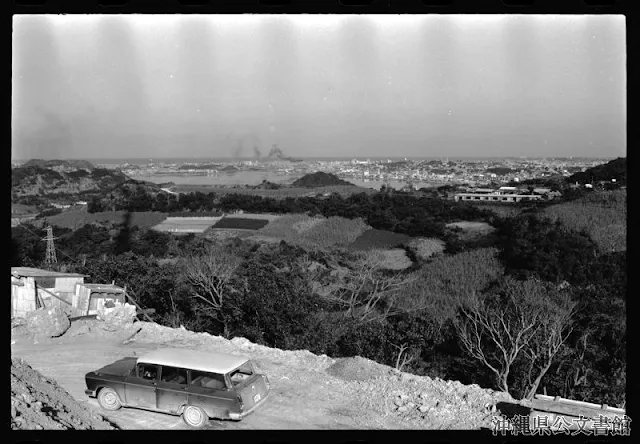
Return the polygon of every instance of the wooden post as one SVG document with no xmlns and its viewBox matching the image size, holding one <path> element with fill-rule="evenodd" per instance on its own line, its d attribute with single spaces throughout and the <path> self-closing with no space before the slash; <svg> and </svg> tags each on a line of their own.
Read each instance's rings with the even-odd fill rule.
<svg viewBox="0 0 640 444">
<path fill-rule="evenodd" d="M 36 301 L 36 305 L 38 305 L 38 303 L 41 307 L 38 308 L 46 308 L 46 305 L 42 297 L 39 295 L 38 288 L 37 284 L 34 278 L 34 286 Z"/>
<path fill-rule="evenodd" d="M 124 288 L 125 297 L 128 297 L 134 304 L 150 322 L 155 323 L 150 317 L 137 303 L 132 296 L 127 293 L 126 288 L 126 284 Z"/>
</svg>

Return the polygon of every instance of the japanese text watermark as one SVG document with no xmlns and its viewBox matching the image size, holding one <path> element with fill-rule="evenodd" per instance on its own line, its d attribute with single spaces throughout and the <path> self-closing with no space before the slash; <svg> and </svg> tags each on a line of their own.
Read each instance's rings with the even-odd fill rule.
<svg viewBox="0 0 640 444">
<path fill-rule="evenodd" d="M 510 418 L 495 415 L 492 419 L 494 436 L 500 435 L 504 436 L 508 434 L 526 436 L 545 435 L 549 436 L 562 434 L 575 436 L 581 434 L 592 436 L 629 436 L 631 419 L 626 415 L 619 415 L 609 416 L 599 415 L 592 417 L 581 416 L 577 418 L 551 414 L 549 415 L 540 414 L 535 416 L 525 415 L 515 415 Z"/>
</svg>

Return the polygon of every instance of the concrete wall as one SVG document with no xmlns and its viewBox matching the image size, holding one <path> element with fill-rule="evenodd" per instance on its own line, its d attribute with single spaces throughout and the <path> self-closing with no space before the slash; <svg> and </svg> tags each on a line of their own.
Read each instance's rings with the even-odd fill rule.
<svg viewBox="0 0 640 444">
<path fill-rule="evenodd" d="M 12 317 L 23 317 L 29 312 L 35 310 L 39 306 L 36 302 L 36 289 L 34 277 L 24 277 L 20 279 L 11 277 L 12 286 L 11 291 Z M 68 302 L 72 302 L 72 298 L 75 291 L 76 284 L 83 283 L 83 277 L 57 277 L 55 281 L 55 287 L 49 290 Z M 38 287 L 38 293 L 46 307 L 58 307 L 66 311 L 70 311 L 71 305 L 66 304 Z"/>
<path fill-rule="evenodd" d="M 24 317 L 27 313 L 36 309 L 35 291 L 33 287 L 29 287 L 25 285 L 21 285 L 14 283 L 12 277 L 11 294 L 11 304 L 12 308 L 11 317 Z"/>
<path fill-rule="evenodd" d="M 81 284 L 85 281 L 83 277 L 57 277 L 54 291 L 59 292 L 70 293 L 74 293 L 76 284 Z"/>
</svg>

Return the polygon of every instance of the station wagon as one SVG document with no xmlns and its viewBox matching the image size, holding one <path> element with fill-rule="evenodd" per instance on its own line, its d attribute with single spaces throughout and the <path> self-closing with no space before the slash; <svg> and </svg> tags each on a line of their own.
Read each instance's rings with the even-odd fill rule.
<svg viewBox="0 0 640 444">
<path fill-rule="evenodd" d="M 182 416 L 185 423 L 192 427 L 202 428 L 210 418 L 240 420 L 251 413 L 267 399 L 269 392 L 269 381 L 266 375 L 256 373 L 249 357 L 220 353 L 205 352 L 186 349 L 166 348 L 156 350 L 139 357 L 128 357 L 86 374 L 86 394 L 97 399 L 100 406 L 107 410 L 117 410 L 123 407 L 134 407 Z"/>
</svg>

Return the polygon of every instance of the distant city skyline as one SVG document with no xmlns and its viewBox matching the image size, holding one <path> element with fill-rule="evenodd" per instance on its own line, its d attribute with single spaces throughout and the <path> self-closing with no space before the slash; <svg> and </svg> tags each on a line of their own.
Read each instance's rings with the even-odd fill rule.
<svg viewBox="0 0 640 444">
<path fill-rule="evenodd" d="M 293 158 L 427 158 L 568 157 L 613 158 L 626 156 L 626 68 L 625 17 L 608 15 L 382 15 L 282 15 L 202 16 L 184 15 L 17 15 L 13 22 L 12 96 L 12 159 L 245 158 L 267 154 L 274 143 Z"/>
</svg>

